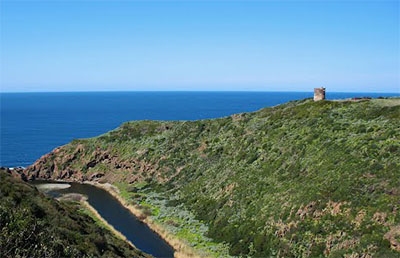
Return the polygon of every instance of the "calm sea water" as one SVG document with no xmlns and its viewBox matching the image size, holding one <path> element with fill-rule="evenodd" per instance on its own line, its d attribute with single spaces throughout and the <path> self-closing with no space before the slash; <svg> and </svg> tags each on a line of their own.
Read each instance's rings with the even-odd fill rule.
<svg viewBox="0 0 400 258">
<path fill-rule="evenodd" d="M 294 100 L 313 97 L 313 92 L 116 92 L 76 93 L 0 93 L 1 113 L 0 166 L 14 167 L 19 166 L 28 166 L 43 155 L 58 146 L 66 144 L 74 139 L 93 137 L 118 127 L 123 122 L 134 120 L 189 120 L 206 119 L 227 116 L 235 113 L 255 111 L 264 107 L 272 106 Z M 336 99 L 367 96 L 373 97 L 386 96 L 398 96 L 399 92 L 391 94 L 385 93 L 327 93 L 327 99 Z"/>
</svg>

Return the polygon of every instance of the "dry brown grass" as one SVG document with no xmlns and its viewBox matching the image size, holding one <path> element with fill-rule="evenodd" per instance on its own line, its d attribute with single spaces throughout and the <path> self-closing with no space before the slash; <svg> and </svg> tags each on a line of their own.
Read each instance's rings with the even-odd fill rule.
<svg viewBox="0 0 400 258">
<path fill-rule="evenodd" d="M 399 106 L 400 104 L 400 98 L 395 98 L 391 99 L 373 99 L 372 102 L 381 106 Z"/>
</svg>

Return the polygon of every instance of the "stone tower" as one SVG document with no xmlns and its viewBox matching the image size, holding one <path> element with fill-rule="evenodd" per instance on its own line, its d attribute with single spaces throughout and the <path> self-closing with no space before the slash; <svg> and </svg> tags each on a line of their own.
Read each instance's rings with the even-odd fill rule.
<svg viewBox="0 0 400 258">
<path fill-rule="evenodd" d="M 325 88 L 323 87 L 319 88 L 314 88 L 314 101 L 316 101 L 325 100 Z"/>
</svg>

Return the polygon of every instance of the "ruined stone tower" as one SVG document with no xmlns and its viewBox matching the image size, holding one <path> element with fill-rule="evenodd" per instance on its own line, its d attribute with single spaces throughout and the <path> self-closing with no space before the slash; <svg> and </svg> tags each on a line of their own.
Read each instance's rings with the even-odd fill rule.
<svg viewBox="0 0 400 258">
<path fill-rule="evenodd" d="M 314 101 L 318 101 L 326 99 L 325 98 L 325 88 L 323 87 L 319 88 L 314 88 Z"/>
</svg>

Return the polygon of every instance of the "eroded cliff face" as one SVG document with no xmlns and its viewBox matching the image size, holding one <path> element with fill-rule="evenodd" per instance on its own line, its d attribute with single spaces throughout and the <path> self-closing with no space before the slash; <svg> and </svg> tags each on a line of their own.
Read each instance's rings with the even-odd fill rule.
<svg viewBox="0 0 400 258">
<path fill-rule="evenodd" d="M 83 147 L 78 147 L 73 153 L 69 154 L 64 151 L 63 147 L 58 147 L 51 152 L 44 155 L 33 164 L 25 169 L 23 172 L 26 176 L 28 180 L 41 179 L 64 180 L 79 181 L 83 181 L 87 179 L 81 171 L 72 168 L 68 166 L 72 161 L 78 159 Z"/>
<path fill-rule="evenodd" d="M 111 183 L 124 181 L 130 183 L 137 181 L 156 174 L 157 167 L 150 163 L 133 158 L 124 160 L 120 157 L 113 155 L 111 150 L 97 148 L 93 151 L 88 150 L 87 146 L 80 144 L 76 145 L 72 143 L 71 144 L 56 148 L 51 152 L 43 156 L 30 166 L 23 170 L 22 177 L 28 180 L 42 179 L 45 180 L 59 180 L 80 182 L 87 181 L 98 181 Z"/>
</svg>

